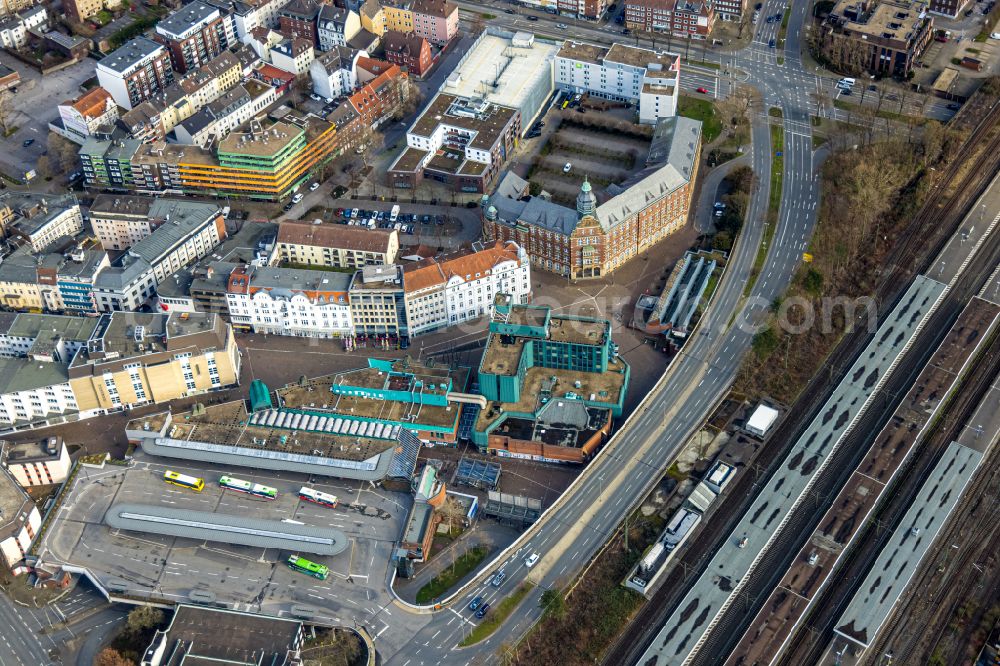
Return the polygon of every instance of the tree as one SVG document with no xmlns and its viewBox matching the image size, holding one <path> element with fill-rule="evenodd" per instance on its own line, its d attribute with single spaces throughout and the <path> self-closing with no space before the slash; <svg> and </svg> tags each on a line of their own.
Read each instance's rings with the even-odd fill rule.
<svg viewBox="0 0 1000 666">
<path fill-rule="evenodd" d="M 164 614 L 162 610 L 151 606 L 139 606 L 130 612 L 127 618 L 127 627 L 129 631 L 136 633 L 159 626 L 164 620 Z"/>
<path fill-rule="evenodd" d="M 74 171 L 78 163 L 78 158 L 79 146 L 73 142 L 53 132 L 49 132 L 47 142 L 48 156 L 54 169 L 60 173 L 68 173 Z"/>
<path fill-rule="evenodd" d="M 11 128 L 11 122 L 13 111 L 11 104 L 12 96 L 8 93 L 0 93 L 0 129 L 4 136 L 9 136 Z"/>
<path fill-rule="evenodd" d="M 540 599 L 539 605 L 545 613 L 557 618 L 563 617 L 566 611 L 566 603 L 561 591 L 555 588 L 551 588 L 544 591 Z"/>
<path fill-rule="evenodd" d="M 94 661 L 94 666 L 136 666 L 133 661 L 124 657 L 117 651 L 110 647 L 102 650 L 96 657 Z"/>
<path fill-rule="evenodd" d="M 39 176 L 49 179 L 57 172 L 53 167 L 52 162 L 48 155 L 41 155 L 36 162 L 36 171 Z"/>
</svg>

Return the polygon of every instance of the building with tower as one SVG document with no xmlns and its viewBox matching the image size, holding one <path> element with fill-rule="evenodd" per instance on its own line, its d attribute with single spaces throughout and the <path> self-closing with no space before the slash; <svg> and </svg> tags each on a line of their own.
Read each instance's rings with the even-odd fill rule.
<svg viewBox="0 0 1000 666">
<path fill-rule="evenodd" d="M 624 183 L 611 185 L 601 192 L 595 192 L 586 176 L 581 184 L 574 209 L 528 194 L 528 183 L 508 172 L 492 197 L 484 197 L 482 207 L 484 236 L 490 240 L 513 241 L 526 249 L 534 266 L 574 279 L 602 277 L 610 273 L 654 244 L 682 228 L 687 220 L 701 144 L 701 123 L 680 116 L 662 120 L 657 124 L 646 167 Z"/>
</svg>

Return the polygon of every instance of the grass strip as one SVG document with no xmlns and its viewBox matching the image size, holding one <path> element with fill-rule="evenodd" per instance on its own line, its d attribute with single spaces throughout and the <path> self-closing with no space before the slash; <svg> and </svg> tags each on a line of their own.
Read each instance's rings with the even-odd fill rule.
<svg viewBox="0 0 1000 666">
<path fill-rule="evenodd" d="M 484 546 L 477 546 L 460 555 L 452 565 L 433 578 L 417 592 L 416 599 L 417 604 L 426 604 L 436 599 L 442 598 L 448 591 L 470 572 L 478 566 L 488 554 L 488 549 Z"/>
<path fill-rule="evenodd" d="M 744 297 L 749 295 L 763 266 L 768 251 L 776 231 L 781 198 L 783 174 L 783 155 L 777 154 L 783 152 L 784 142 L 784 134 L 783 127 L 779 125 L 770 125 L 771 139 L 771 165 L 769 199 L 763 238 L 758 248 L 750 275 L 743 292 Z"/>
<path fill-rule="evenodd" d="M 459 643 L 460 647 L 470 646 L 484 640 L 494 633 L 507 619 L 510 615 L 534 586 L 530 583 L 523 583 L 509 596 L 491 607 L 489 614 Z"/>
<path fill-rule="evenodd" d="M 711 143 L 721 134 L 722 128 L 721 121 L 717 118 L 711 101 L 695 97 L 681 96 L 678 103 L 678 115 L 702 122 L 702 141 L 703 145 Z"/>
</svg>

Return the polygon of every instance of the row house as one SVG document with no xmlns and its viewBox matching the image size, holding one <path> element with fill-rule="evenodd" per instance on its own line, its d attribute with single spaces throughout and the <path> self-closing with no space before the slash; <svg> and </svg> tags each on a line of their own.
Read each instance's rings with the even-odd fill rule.
<svg viewBox="0 0 1000 666">
<path fill-rule="evenodd" d="M 341 337 L 352 333 L 353 329 L 349 300 L 349 291 L 352 275 L 346 273 L 290 268 L 241 266 L 233 270 L 228 281 L 227 302 L 231 322 L 235 327 L 265 334 L 308 337 Z"/>
<path fill-rule="evenodd" d="M 371 230 L 353 226 L 324 224 L 316 225 L 308 222 L 286 221 L 280 223 L 277 238 L 277 252 L 281 262 L 301 266 L 320 266 L 330 268 L 361 268 L 367 265 L 390 264 L 395 262 L 399 248 L 398 232 L 394 230 Z"/>
<path fill-rule="evenodd" d="M 631 29 L 655 32 L 669 33 L 677 37 L 695 39 L 706 39 L 711 31 L 716 17 L 715 4 L 703 0 L 625 0 L 625 25 Z"/>
<path fill-rule="evenodd" d="M 208 4 L 218 8 L 224 14 L 231 15 L 236 38 L 239 42 L 246 43 L 251 32 L 258 27 L 277 28 L 279 24 L 279 12 L 290 0 L 203 0 Z"/>
<path fill-rule="evenodd" d="M 375 128 L 399 113 L 408 98 L 409 92 L 409 84 L 407 76 L 397 65 L 388 64 L 381 73 L 349 97 L 349 101 L 368 127 Z"/>
<path fill-rule="evenodd" d="M 280 32 L 287 37 L 306 39 L 315 47 L 318 43 L 318 30 L 317 26 L 320 13 L 320 4 L 314 0 L 292 0 L 279 10 L 279 20 Z"/>
<path fill-rule="evenodd" d="M 315 58 L 313 43 L 308 40 L 300 38 L 283 39 L 279 44 L 271 48 L 270 53 L 271 64 L 279 69 L 290 73 L 297 77 L 308 72 L 311 64 Z"/>
<path fill-rule="evenodd" d="M 529 302 L 531 291 L 530 263 L 527 253 L 515 243 L 496 241 L 484 247 L 478 246 L 438 257 L 429 258 L 404 267 L 404 285 L 406 297 L 407 316 L 411 337 L 424 333 L 491 315 L 494 301 L 498 294 L 507 294 L 518 304 Z"/>
<path fill-rule="evenodd" d="M 426 38 L 418 36 L 414 33 L 407 34 L 390 30 L 385 33 L 382 40 L 386 60 L 405 68 L 409 74 L 420 77 L 430 70 L 434 62 L 430 44 Z"/>
<path fill-rule="evenodd" d="M 325 4 L 321 8 L 317 20 L 317 48 L 321 51 L 326 52 L 338 47 L 346 47 L 349 41 L 355 37 L 362 29 L 360 16 L 357 12 L 333 5 Z"/>
<path fill-rule="evenodd" d="M 314 93 L 323 98 L 336 98 L 352 92 L 358 86 L 357 67 L 358 58 L 366 57 L 366 51 L 355 51 L 346 47 L 339 46 L 322 53 L 310 64 L 309 71 Z M 350 107 L 345 104 L 338 108 Z"/>
</svg>

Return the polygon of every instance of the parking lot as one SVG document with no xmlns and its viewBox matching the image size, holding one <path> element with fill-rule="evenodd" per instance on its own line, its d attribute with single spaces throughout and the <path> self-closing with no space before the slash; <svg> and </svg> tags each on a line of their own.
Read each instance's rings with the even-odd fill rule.
<svg viewBox="0 0 1000 666">
<path fill-rule="evenodd" d="M 380 204 L 376 207 L 369 201 L 345 202 L 345 207 L 333 207 L 315 206 L 304 213 L 302 219 L 306 221 L 320 220 L 326 223 L 342 224 L 370 229 L 396 230 L 400 234 L 400 246 L 428 245 L 435 249 L 439 247 L 453 248 L 476 239 L 479 234 L 477 215 L 479 211 L 465 208 L 437 208 L 437 212 L 429 211 L 427 206 L 401 204 L 397 207 L 390 203 Z M 391 212 L 397 208 L 399 212 L 394 220 Z M 405 256 L 405 251 L 400 254 Z"/>
<path fill-rule="evenodd" d="M 573 118 L 577 114 L 554 110 L 549 113 L 547 122 L 557 126 L 547 133 L 540 127 L 544 143 L 534 147 L 537 152 L 527 179 L 551 193 L 554 201 L 572 207 L 585 175 L 597 190 L 601 190 L 613 183 L 620 183 L 642 168 L 649 149 L 649 141 L 635 136 L 582 125 Z"/>
<path fill-rule="evenodd" d="M 398 538 L 412 498 L 406 494 L 324 478 L 312 484 L 305 475 L 274 472 L 263 473 L 245 468 L 210 468 L 164 462 L 138 452 L 132 467 L 107 466 L 102 470 L 83 468 L 48 531 L 39 552 L 43 560 L 85 567 L 104 585 L 120 588 L 131 596 L 186 600 L 193 591 L 214 595 L 216 604 L 284 616 L 296 605 L 313 608 L 318 619 L 334 622 L 357 617 L 375 617 L 389 600 L 384 584 L 394 541 Z M 102 522 L 108 507 L 125 502 L 158 505 L 264 519 L 290 521 L 340 530 L 348 536 L 351 546 L 338 556 L 303 555 L 331 570 L 325 581 L 289 569 L 284 563 L 291 551 L 236 546 L 136 532 L 114 531 Z M 217 481 L 223 473 L 278 489 L 278 499 L 271 501 L 221 488 Z M 333 509 L 299 500 L 297 490 L 304 485 L 339 496 L 340 505 Z M 205 479 L 205 488 L 201 493 L 164 483 L 163 472 L 168 469 Z"/>
</svg>

